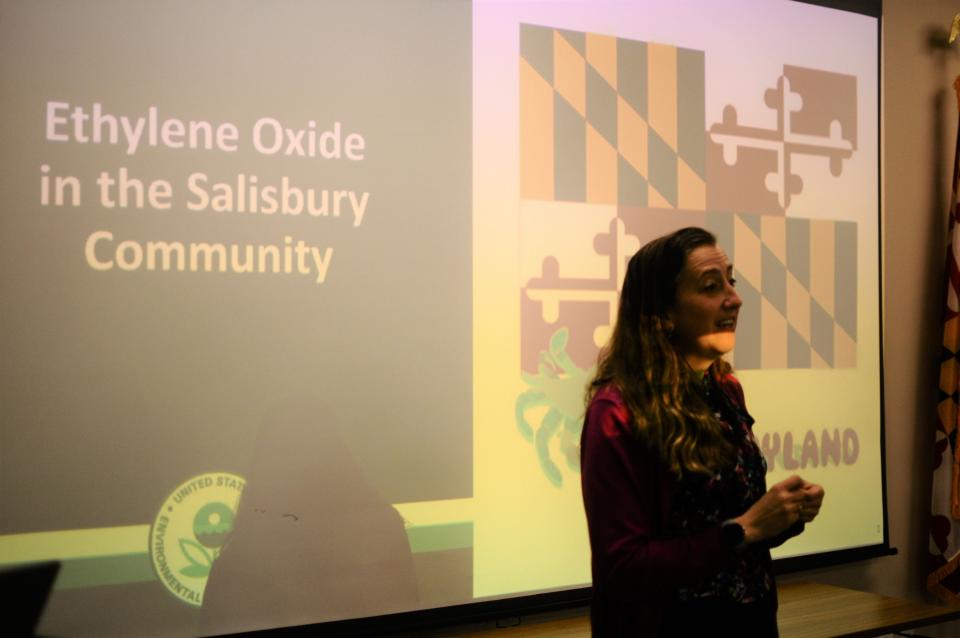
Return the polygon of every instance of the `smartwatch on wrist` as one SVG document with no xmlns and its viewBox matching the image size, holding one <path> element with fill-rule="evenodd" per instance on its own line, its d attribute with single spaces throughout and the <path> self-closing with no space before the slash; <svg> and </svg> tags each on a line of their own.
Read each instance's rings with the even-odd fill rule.
<svg viewBox="0 0 960 638">
<path fill-rule="evenodd" d="M 734 550 L 739 552 L 746 548 L 745 531 L 743 527 L 734 520 L 730 519 L 721 523 L 721 537 L 724 544 Z"/>
</svg>

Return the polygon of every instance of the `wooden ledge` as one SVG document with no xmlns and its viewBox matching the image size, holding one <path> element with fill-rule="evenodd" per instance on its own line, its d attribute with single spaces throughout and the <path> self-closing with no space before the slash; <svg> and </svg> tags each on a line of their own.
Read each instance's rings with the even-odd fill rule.
<svg viewBox="0 0 960 638">
<path fill-rule="evenodd" d="M 804 582 L 779 584 L 779 607 L 778 622 L 781 638 L 846 638 L 874 636 L 941 623 L 960 618 L 960 606 L 941 606 L 907 599 L 895 598 L 828 585 Z M 449 638 L 590 638 L 589 613 L 588 609 L 566 610 L 563 618 L 525 617 L 522 623 L 513 627 L 497 629 L 492 622 L 481 626 L 452 628 L 418 633 L 416 637 Z"/>
<path fill-rule="evenodd" d="M 821 638 L 875 636 L 902 630 L 940 623 L 960 618 L 960 607 L 941 606 L 907 599 L 895 598 L 828 585 L 802 582 L 780 584 L 778 589 L 780 602 L 778 621 L 781 638 Z"/>
</svg>

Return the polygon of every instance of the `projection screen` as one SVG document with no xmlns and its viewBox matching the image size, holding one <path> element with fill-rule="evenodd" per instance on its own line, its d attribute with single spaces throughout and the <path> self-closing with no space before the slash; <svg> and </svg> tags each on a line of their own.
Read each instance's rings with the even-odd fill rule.
<svg viewBox="0 0 960 638">
<path fill-rule="evenodd" d="M 820 519 L 774 554 L 785 559 L 886 547 L 882 470 L 878 160 L 878 18 L 787 0 L 352 1 L 64 2 L 41 0 L 0 4 L 2 170 L 0 174 L 0 346 L 0 569 L 56 559 L 63 565 L 39 629 L 49 635 L 191 635 L 319 623 L 588 587 L 589 555 L 579 484 L 578 451 L 584 388 L 611 328 L 626 260 L 641 244 L 674 228 L 697 224 L 713 231 L 734 264 L 743 305 L 732 363 L 745 389 L 772 483 L 794 472 L 825 486 L 828 495 Z"/>
</svg>

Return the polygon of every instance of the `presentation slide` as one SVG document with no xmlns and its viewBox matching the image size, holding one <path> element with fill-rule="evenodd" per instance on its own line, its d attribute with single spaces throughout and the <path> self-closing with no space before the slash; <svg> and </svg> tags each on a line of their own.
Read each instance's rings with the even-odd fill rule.
<svg viewBox="0 0 960 638">
<path fill-rule="evenodd" d="M 0 297 L 0 570 L 55 559 L 63 564 L 38 631 L 48 635 L 98 636 L 213 634 L 359 618 L 589 586 L 591 568 L 578 471 L 584 388 L 613 325 L 626 261 L 646 241 L 685 225 L 708 227 L 732 260 L 743 304 L 731 363 L 743 386 L 772 483 L 796 472 L 828 493 L 819 520 L 774 553 L 779 558 L 884 544 L 881 455 L 877 19 L 790 0 L 614 1 L 323 0 L 165 2 L 24 0 L 0 4 Z"/>
</svg>

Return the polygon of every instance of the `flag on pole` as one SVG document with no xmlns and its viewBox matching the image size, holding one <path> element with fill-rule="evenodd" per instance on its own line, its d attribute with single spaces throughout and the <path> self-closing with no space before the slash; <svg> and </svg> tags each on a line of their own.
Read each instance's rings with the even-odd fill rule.
<svg viewBox="0 0 960 638">
<path fill-rule="evenodd" d="M 929 546 L 930 562 L 927 589 L 943 601 L 960 603 L 960 451 L 957 446 L 958 417 L 960 404 L 960 222 L 960 134 L 959 126 L 955 153 L 946 263 L 946 293 L 939 387 L 938 419 L 936 429 Z M 960 113 L 960 76 L 954 82 Z"/>
</svg>

